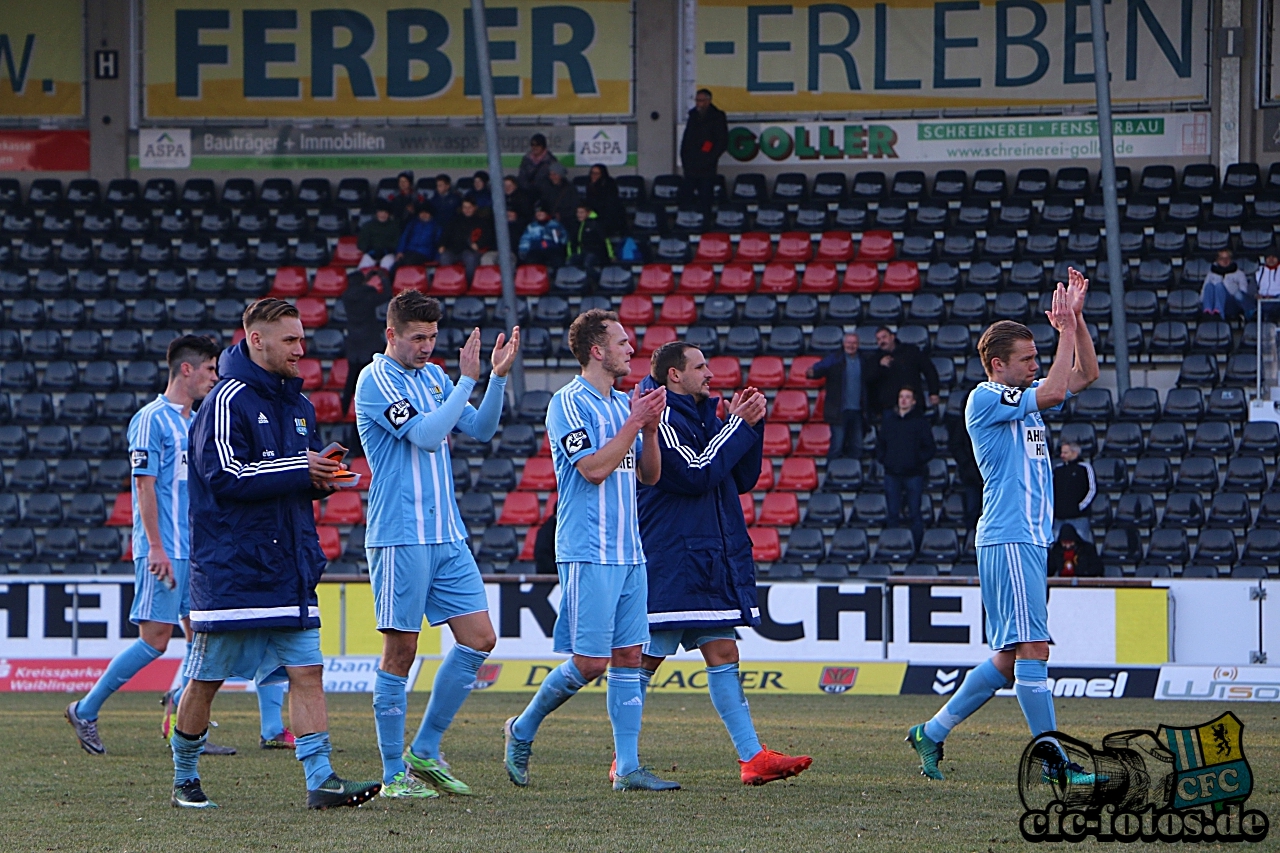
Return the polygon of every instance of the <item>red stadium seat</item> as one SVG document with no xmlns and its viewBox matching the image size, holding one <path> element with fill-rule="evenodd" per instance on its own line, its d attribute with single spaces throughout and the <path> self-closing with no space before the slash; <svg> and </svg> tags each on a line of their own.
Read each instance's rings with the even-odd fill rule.
<svg viewBox="0 0 1280 853">
<path fill-rule="evenodd" d="M 753 559 L 758 562 L 774 562 L 781 558 L 781 546 L 778 531 L 771 527 L 750 527 L 748 531 L 752 542 L 752 549 Z"/>
<path fill-rule="evenodd" d="M 853 258 L 854 250 L 852 236 L 849 232 L 835 231 L 824 233 L 821 237 L 816 255 L 816 260 L 835 262 L 847 262 Z"/>
<path fill-rule="evenodd" d="M 408 290 L 416 290 L 424 293 L 428 291 L 426 270 L 425 266 L 401 266 L 396 270 L 393 282 L 393 295 Z M 439 270 L 436 277 L 439 278 Z"/>
<path fill-rule="evenodd" d="M 801 263 L 809 261 L 813 255 L 813 250 L 811 236 L 804 232 L 787 232 L 780 235 L 777 251 L 774 260 L 793 263 Z"/>
<path fill-rule="evenodd" d="M 775 479 L 772 459 L 764 458 L 761 465 L 761 472 L 755 485 L 752 490 L 754 492 L 767 492 L 773 490 Z"/>
<path fill-rule="evenodd" d="M 316 413 L 318 423 L 341 423 L 344 419 L 339 394 L 332 391 L 316 391 L 309 396 Z"/>
<path fill-rule="evenodd" d="M 231 345 L 235 346 L 245 339 L 246 335 L 245 330 L 241 327 L 234 330 Z"/>
<path fill-rule="evenodd" d="M 667 325 L 682 326 L 692 325 L 697 319 L 697 305 L 693 297 L 687 294 L 681 293 L 669 295 L 665 298 L 657 321 Z"/>
<path fill-rule="evenodd" d="M 876 265 L 871 262 L 858 261 L 848 264 L 843 280 L 842 291 L 851 293 L 866 294 L 875 292 L 879 285 L 879 275 Z"/>
<path fill-rule="evenodd" d="M 835 264 L 828 262 L 815 262 L 807 264 L 799 289 L 803 293 L 833 293 L 838 289 L 839 279 Z"/>
<path fill-rule="evenodd" d="M 628 374 L 614 382 L 618 390 L 629 393 L 649 375 L 650 365 L 648 359 L 637 355 L 630 362 Z"/>
<path fill-rule="evenodd" d="M 549 292 L 550 286 L 547 268 L 543 265 L 528 264 L 517 267 L 514 284 L 517 296 L 539 296 Z"/>
<path fill-rule="evenodd" d="M 815 463 L 813 458 L 793 456 L 783 460 L 776 488 L 789 491 L 812 491 L 818 488 L 818 477 Z"/>
<path fill-rule="evenodd" d="M 782 359 L 776 356 L 758 356 L 752 360 L 746 381 L 747 385 L 762 389 L 772 389 L 782 387 L 785 375 L 785 369 Z"/>
<path fill-rule="evenodd" d="M 321 519 L 321 500 L 312 500 L 313 510 L 313 520 L 315 524 L 319 524 Z"/>
<path fill-rule="evenodd" d="M 749 293 L 754 289 L 755 279 L 754 271 L 749 264 L 733 263 L 724 266 L 721 272 L 720 280 L 717 289 L 717 293 L 730 294 L 744 294 Z"/>
<path fill-rule="evenodd" d="M 741 366 L 738 359 L 732 356 L 714 356 L 708 359 L 708 365 L 714 374 L 710 385 L 714 389 L 736 389 L 742 387 L 742 375 Z"/>
<path fill-rule="evenodd" d="M 547 501 L 544 507 L 542 516 L 539 523 L 544 524 L 552 518 L 553 518 L 556 510 L 556 506 L 558 502 L 558 493 L 552 492 L 548 497 Z"/>
<path fill-rule="evenodd" d="M 437 297 L 454 297 L 464 295 L 467 291 L 465 268 L 461 263 L 452 265 L 437 267 L 434 272 L 429 293 Z"/>
<path fill-rule="evenodd" d="M 329 561 L 337 560 L 342 555 L 342 545 L 339 530 L 335 527 L 322 525 L 317 527 L 318 536 L 321 550 Z"/>
<path fill-rule="evenodd" d="M 674 277 L 671 266 L 667 264 L 646 264 L 642 269 L 636 288 L 636 293 L 651 295 L 664 295 L 670 293 L 674 290 Z"/>
<path fill-rule="evenodd" d="M 372 477 L 372 473 L 366 456 L 354 457 L 356 458 L 348 457 L 345 461 L 350 471 L 361 474 L 361 478 L 359 484 L 355 488 L 356 491 L 368 491 Z"/>
<path fill-rule="evenodd" d="M 348 360 L 343 358 L 333 360 L 328 376 L 323 385 L 324 390 L 343 391 L 348 377 L 349 365 Z"/>
<path fill-rule="evenodd" d="M 729 261 L 732 255 L 732 242 L 729 234 L 719 233 L 707 233 L 702 235 L 697 247 L 694 260 L 703 263 L 725 263 Z"/>
<path fill-rule="evenodd" d="M 341 236 L 332 255 L 332 263 L 337 266 L 348 267 L 357 267 L 363 255 L 357 245 L 358 237 L 354 235 Z"/>
<path fill-rule="evenodd" d="M 770 235 L 763 232 L 751 232 L 741 235 L 736 254 L 736 261 L 750 263 L 765 263 L 772 259 L 774 251 Z"/>
<path fill-rule="evenodd" d="M 321 328 L 327 325 L 329 317 L 326 303 L 323 298 L 305 296 L 297 299 L 295 304 L 298 310 L 303 327 L 309 329 Z"/>
<path fill-rule="evenodd" d="M 646 329 L 639 355 L 644 362 L 647 369 L 649 357 L 662 345 L 676 341 L 678 337 L 675 329 L 665 325 L 651 325 Z M 637 360 L 633 357 L 633 363 Z"/>
<path fill-rule="evenodd" d="M 543 434 L 543 438 L 539 446 L 536 456 L 540 458 L 551 458 L 550 442 L 548 434 L 544 431 Z"/>
<path fill-rule="evenodd" d="M 345 524 L 355 525 L 363 523 L 365 518 L 361 499 L 359 493 L 354 491 L 339 491 L 332 494 L 322 502 L 323 506 L 323 523 L 332 525 Z"/>
<path fill-rule="evenodd" d="M 780 294 L 794 292 L 797 288 L 797 276 L 795 268 L 790 263 L 772 262 L 765 266 L 762 276 L 759 291 L 763 293 Z"/>
<path fill-rule="evenodd" d="M 865 231 L 857 253 L 857 259 L 861 261 L 888 261 L 894 257 L 895 251 L 892 232 L 882 231 Z"/>
<path fill-rule="evenodd" d="M 320 267 L 316 272 L 312 282 L 310 294 L 319 297 L 337 298 L 344 294 L 348 285 L 347 271 L 337 266 Z"/>
<path fill-rule="evenodd" d="M 765 494 L 756 524 L 767 526 L 783 526 L 787 527 L 798 525 L 800 521 L 800 512 L 797 498 L 794 493 L 776 491 Z"/>
<path fill-rule="evenodd" d="M 526 460 L 517 489 L 521 491 L 556 491 L 556 482 L 554 466 L 550 458 L 536 457 Z"/>
<path fill-rule="evenodd" d="M 740 504 L 743 514 L 744 521 L 748 527 L 754 524 L 756 515 L 755 508 L 755 503 L 753 493 L 748 492 L 739 496 L 740 500 Z"/>
<path fill-rule="evenodd" d="M 106 522 L 106 526 L 132 526 L 132 498 L 130 492 L 116 494 L 111 512 Z"/>
<path fill-rule="evenodd" d="M 808 421 L 817 423 L 824 422 L 825 399 L 826 395 L 825 390 L 820 390 L 810 417 Z"/>
<path fill-rule="evenodd" d="M 825 457 L 829 450 L 831 435 L 831 429 L 827 423 L 810 423 L 802 425 L 795 452 L 799 456 Z"/>
<path fill-rule="evenodd" d="M 520 553 L 517 559 L 524 562 L 531 562 L 535 560 L 536 542 L 540 527 L 530 527 L 525 536 Z"/>
<path fill-rule="evenodd" d="M 633 352 L 638 352 L 639 348 L 639 343 L 636 330 L 631 326 L 627 326 L 625 330 L 628 336 L 628 340 L 632 348 Z"/>
<path fill-rule="evenodd" d="M 678 284 L 678 292 L 690 294 L 707 294 L 713 291 L 715 287 L 715 273 L 711 266 L 700 264 L 685 265 Z"/>
<path fill-rule="evenodd" d="M 791 455 L 793 449 L 790 430 L 786 424 L 778 423 L 766 423 L 764 435 L 762 452 L 765 457 L 785 457 Z"/>
<path fill-rule="evenodd" d="M 888 264 L 884 276 L 884 282 L 880 292 L 910 293 L 920 290 L 921 282 L 918 267 L 915 261 L 893 261 Z"/>
<path fill-rule="evenodd" d="M 308 285 L 305 268 L 299 267 L 279 267 L 276 272 L 268 296 L 280 299 L 296 298 L 305 295 L 308 289 Z"/>
<path fill-rule="evenodd" d="M 533 492 L 521 492 L 517 491 L 509 493 L 505 496 L 501 514 L 496 522 L 501 525 L 537 526 L 541 519 L 541 513 L 537 495 Z"/>
<path fill-rule="evenodd" d="M 655 313 L 652 298 L 646 295 L 636 294 L 629 294 L 622 297 L 618 313 L 620 322 L 626 327 L 641 326 L 648 326 L 654 322 Z"/>
<path fill-rule="evenodd" d="M 807 379 L 806 374 L 807 370 L 817 363 L 821 359 L 816 356 L 797 356 L 792 361 L 784 387 L 805 389 L 812 388 L 819 388 L 823 386 L 824 380 L 820 379 Z"/>
<path fill-rule="evenodd" d="M 804 391 L 789 389 L 785 389 L 778 392 L 774 400 L 772 410 L 769 415 L 770 420 L 781 423 L 802 423 L 808 420 L 810 412 L 807 395 Z"/>
<path fill-rule="evenodd" d="M 483 297 L 500 297 L 502 293 L 502 283 L 500 267 L 494 265 L 483 265 L 477 267 L 469 289 L 469 295 Z"/>
<path fill-rule="evenodd" d="M 318 390 L 323 386 L 323 378 L 320 360 L 314 358 L 304 357 L 298 361 L 297 365 L 299 376 L 303 380 L 302 390 L 307 392 Z"/>
</svg>

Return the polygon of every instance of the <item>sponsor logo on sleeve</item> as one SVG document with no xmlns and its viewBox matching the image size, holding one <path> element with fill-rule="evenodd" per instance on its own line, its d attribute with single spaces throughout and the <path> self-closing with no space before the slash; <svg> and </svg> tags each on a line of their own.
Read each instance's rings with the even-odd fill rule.
<svg viewBox="0 0 1280 853">
<path fill-rule="evenodd" d="M 418 413 L 409 400 L 405 398 L 390 404 L 384 413 L 386 419 L 395 429 L 400 429 Z"/>
<path fill-rule="evenodd" d="M 149 465 L 149 451 L 142 449 L 137 449 L 132 451 L 130 455 L 131 467 L 134 469 L 146 469 Z"/>
<path fill-rule="evenodd" d="M 567 455 L 572 456 L 592 446 L 590 436 L 586 429 L 580 428 L 567 433 L 561 440 L 562 445 Z"/>
<path fill-rule="evenodd" d="M 1019 405 L 1021 397 L 1023 393 L 1022 389 L 1008 388 L 1002 392 L 1000 400 L 1002 404 L 1015 407 Z"/>
</svg>

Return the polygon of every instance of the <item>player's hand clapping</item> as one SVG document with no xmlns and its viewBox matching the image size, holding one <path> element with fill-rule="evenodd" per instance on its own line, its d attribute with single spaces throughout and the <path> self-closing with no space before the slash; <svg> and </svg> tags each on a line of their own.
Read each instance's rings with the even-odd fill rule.
<svg viewBox="0 0 1280 853">
<path fill-rule="evenodd" d="M 737 416 L 753 427 L 764 417 L 767 409 L 767 401 L 763 394 L 756 388 L 749 386 L 734 395 L 729 404 L 728 409 L 729 414 Z"/>
<path fill-rule="evenodd" d="M 480 374 L 480 328 L 475 328 L 460 351 L 459 359 L 461 375 L 469 377 L 478 381 Z"/>
<path fill-rule="evenodd" d="M 519 349 L 520 341 L 520 326 L 514 326 L 509 340 L 506 340 L 505 334 L 500 333 L 496 341 L 491 360 L 493 374 L 500 377 L 506 376 L 513 364 Z"/>
<path fill-rule="evenodd" d="M 633 424 L 643 429 L 651 428 L 657 424 L 666 406 L 666 387 L 661 387 L 642 393 L 637 389 L 632 393 L 630 420 Z"/>
<path fill-rule="evenodd" d="M 1073 335 L 1076 329 L 1077 321 L 1077 315 L 1074 305 L 1075 294 L 1070 293 L 1060 282 L 1053 293 L 1051 310 L 1046 312 L 1050 325 L 1062 336 Z"/>
<path fill-rule="evenodd" d="M 1082 317 L 1088 290 L 1089 280 L 1078 270 L 1071 266 L 1069 270 L 1067 292 L 1071 298 L 1071 307 L 1075 314 Z"/>
</svg>

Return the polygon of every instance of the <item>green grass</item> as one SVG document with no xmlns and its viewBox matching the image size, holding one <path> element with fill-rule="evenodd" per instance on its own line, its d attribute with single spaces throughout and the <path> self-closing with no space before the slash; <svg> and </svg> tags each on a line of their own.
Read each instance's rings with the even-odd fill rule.
<svg viewBox="0 0 1280 853">
<path fill-rule="evenodd" d="M 478 795 L 414 804 L 376 800 L 358 810 L 307 812 L 301 770 L 290 753 L 259 751 L 256 703 L 250 695 L 224 695 L 215 702 L 216 740 L 240 748 L 238 756 L 201 760 L 205 790 L 223 808 L 199 814 L 170 808 L 171 761 L 159 733 L 160 708 L 152 694 L 120 694 L 108 702 L 99 724 L 109 755 L 95 758 L 82 753 L 60 713 L 68 697 L 53 695 L 0 695 L 0 752 L 5 778 L 0 849 L 8 851 L 438 851 L 926 851 L 989 851 L 1020 846 L 1015 767 L 1027 736 L 1015 701 L 998 698 L 955 732 L 947 742 L 946 783 L 931 783 L 919 776 L 903 738 L 905 728 L 937 710 L 934 697 L 762 697 L 753 699 L 753 712 L 763 739 L 774 749 L 811 754 L 815 765 L 800 778 L 749 789 L 740 784 L 731 744 L 705 696 L 654 696 L 647 702 L 642 758 L 685 788 L 669 794 L 614 794 L 605 778 L 613 749 L 603 696 L 581 695 L 546 721 L 534 750 L 531 787 L 521 790 L 509 784 L 502 766 L 501 721 L 523 708 L 527 695 L 479 693 L 469 700 L 443 744 L 456 772 Z M 1059 700 L 1060 728 L 1095 745 L 1111 730 L 1205 723 L 1226 709 L 1215 703 L 1159 703 L 1149 700 Z M 1245 723 L 1244 745 L 1257 779 L 1250 806 L 1280 820 L 1280 725 L 1274 705 L 1237 704 L 1230 707 Z M 378 778 L 380 770 L 368 695 L 329 696 L 335 768 L 347 778 Z M 426 696 L 412 695 L 409 722 L 416 727 Z"/>
</svg>

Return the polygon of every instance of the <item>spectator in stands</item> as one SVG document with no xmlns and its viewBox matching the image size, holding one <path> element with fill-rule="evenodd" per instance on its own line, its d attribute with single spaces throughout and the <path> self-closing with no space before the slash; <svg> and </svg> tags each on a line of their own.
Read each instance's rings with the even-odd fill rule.
<svg viewBox="0 0 1280 853">
<path fill-rule="evenodd" d="M 476 172 L 471 180 L 472 188 L 471 193 L 474 197 L 477 205 L 481 208 L 492 208 L 492 202 L 490 182 L 490 177 L 487 171 L 480 170 Z"/>
<path fill-rule="evenodd" d="M 524 190 L 520 188 L 514 176 L 506 176 L 503 181 L 506 200 L 506 212 L 510 237 L 510 243 L 513 248 L 517 246 L 526 228 L 533 219 L 533 212 L 535 200 Z"/>
<path fill-rule="evenodd" d="M 725 113 L 713 104 L 711 91 L 703 87 L 696 92 L 694 108 L 689 111 L 680 149 L 681 161 L 685 180 L 682 187 L 683 202 L 696 204 L 709 219 L 712 207 L 719 159 L 727 149 L 728 137 L 727 119 Z"/>
<path fill-rule="evenodd" d="M 928 464 L 935 454 L 935 444 L 930 425 L 918 408 L 915 391 L 908 385 L 899 389 L 897 406 L 883 414 L 878 437 L 878 458 L 884 469 L 884 482 L 888 513 L 887 526 L 897 525 L 906 516 L 917 547 L 921 544 L 924 527 L 921 506 Z"/>
<path fill-rule="evenodd" d="M 861 459 L 865 434 L 863 416 L 867 400 L 866 376 L 870 371 L 870 365 L 859 351 L 859 335 L 847 332 L 844 336 L 842 351 L 828 355 L 805 371 L 808 379 L 826 379 L 826 395 L 824 407 L 824 418 L 832 431 L 827 459 L 844 458 Z"/>
<path fill-rule="evenodd" d="M 548 150 L 546 137 L 540 133 L 534 133 L 530 139 L 530 148 L 522 160 L 517 175 L 517 185 L 536 200 L 549 198 L 552 187 L 550 175 L 551 166 L 559 164 L 557 158 Z"/>
<path fill-rule="evenodd" d="M 1202 309 L 1205 314 L 1220 318 L 1240 315 L 1249 316 L 1257 305 L 1250 291 L 1254 286 L 1234 261 L 1232 251 L 1224 249 L 1218 252 L 1216 260 L 1205 278 L 1201 291 Z"/>
<path fill-rule="evenodd" d="M 956 464 L 956 473 L 964 508 L 963 523 L 966 529 L 974 530 L 981 514 L 983 482 L 971 439 L 962 416 L 949 419 L 946 425 L 948 430 L 948 449 Z"/>
<path fill-rule="evenodd" d="M 584 202 L 580 202 L 576 210 L 576 221 L 569 233 L 569 246 L 566 263 L 596 274 L 606 261 L 612 262 L 614 258 L 613 246 L 607 238 L 600 224 L 597 213 Z"/>
<path fill-rule="evenodd" d="M 1077 534 L 1086 541 L 1093 542 L 1090 518 L 1090 507 L 1097 493 L 1095 474 L 1090 462 L 1082 459 L 1080 446 L 1071 442 L 1061 442 L 1060 457 L 1063 464 L 1054 470 L 1054 534 L 1068 521 L 1073 525 Z"/>
<path fill-rule="evenodd" d="M 429 201 L 436 223 L 443 231 L 447 229 L 460 208 L 462 200 L 462 195 L 453 189 L 450 176 L 446 174 L 439 174 L 436 178 L 436 193 Z"/>
<path fill-rule="evenodd" d="M 609 173 L 607 166 L 600 164 L 596 164 L 591 167 L 584 200 L 597 215 L 601 229 L 606 237 L 619 236 L 623 231 L 625 220 L 625 211 L 619 197 L 617 182 Z"/>
<path fill-rule="evenodd" d="M 1280 255 L 1274 247 L 1267 250 L 1264 266 L 1258 269 L 1256 274 L 1257 294 L 1260 299 L 1280 299 Z M 1262 309 L 1265 321 L 1274 321 L 1280 317 L 1280 301 L 1263 304 Z"/>
<path fill-rule="evenodd" d="M 873 367 L 871 376 L 866 378 L 871 388 L 872 407 L 880 412 L 892 411 L 897 405 L 900 396 L 899 390 L 904 387 L 913 388 L 915 400 L 923 402 L 925 389 L 927 385 L 930 406 L 938 406 L 940 385 L 938 374 L 932 362 L 915 345 L 899 343 L 895 333 L 884 325 L 876 330 L 876 340 L 880 355 Z"/>
<path fill-rule="evenodd" d="M 437 262 L 443 237 L 442 230 L 435 220 L 431 208 L 423 206 L 418 209 L 416 217 L 405 227 L 397 246 L 396 265 L 418 265 Z"/>
<path fill-rule="evenodd" d="M 464 263 L 468 283 L 472 280 L 477 266 L 496 264 L 497 258 L 493 229 L 492 210 L 480 209 L 472 196 L 468 195 L 463 200 L 459 211 L 445 231 L 440 258 L 443 264 Z"/>
<path fill-rule="evenodd" d="M 1048 562 L 1048 575 L 1060 577 L 1101 577 L 1104 573 L 1103 565 L 1095 547 L 1092 543 L 1080 537 L 1072 523 L 1062 524 L 1055 542 L 1049 551 Z"/>
<path fill-rule="evenodd" d="M 403 225 L 410 221 L 420 200 L 414 187 L 414 173 L 408 169 L 399 173 L 397 180 L 397 192 L 388 202 L 394 217 L 398 224 Z"/>
<path fill-rule="evenodd" d="M 358 267 L 362 270 L 379 265 L 385 269 L 391 269 L 394 265 L 402 231 L 402 224 L 392 217 L 391 204 L 379 201 L 373 218 L 360 227 L 356 246 L 363 253 Z"/>
<path fill-rule="evenodd" d="M 518 243 L 518 258 L 522 263 L 541 264 L 553 269 L 564 265 L 568 244 L 568 233 L 560 223 L 551 218 L 545 207 L 540 203 L 534 207 L 534 221 L 529 224 Z"/>
<path fill-rule="evenodd" d="M 576 213 L 580 200 L 580 195 L 573 183 L 568 177 L 567 171 L 563 165 L 557 162 L 552 165 L 549 170 L 551 185 L 550 191 L 542 196 L 543 205 L 567 230 L 576 219 Z"/>
<path fill-rule="evenodd" d="M 357 273 L 350 276 L 348 288 L 341 297 L 347 318 L 345 349 L 348 367 L 347 377 L 341 399 L 342 411 L 346 412 L 354 396 L 356 382 L 359 374 L 373 360 L 373 354 L 386 350 L 386 336 L 385 308 L 392 296 L 392 284 L 390 274 L 383 269 L 370 269 L 363 275 Z M 358 442 L 358 435 L 353 428 L 353 432 Z"/>
</svg>

